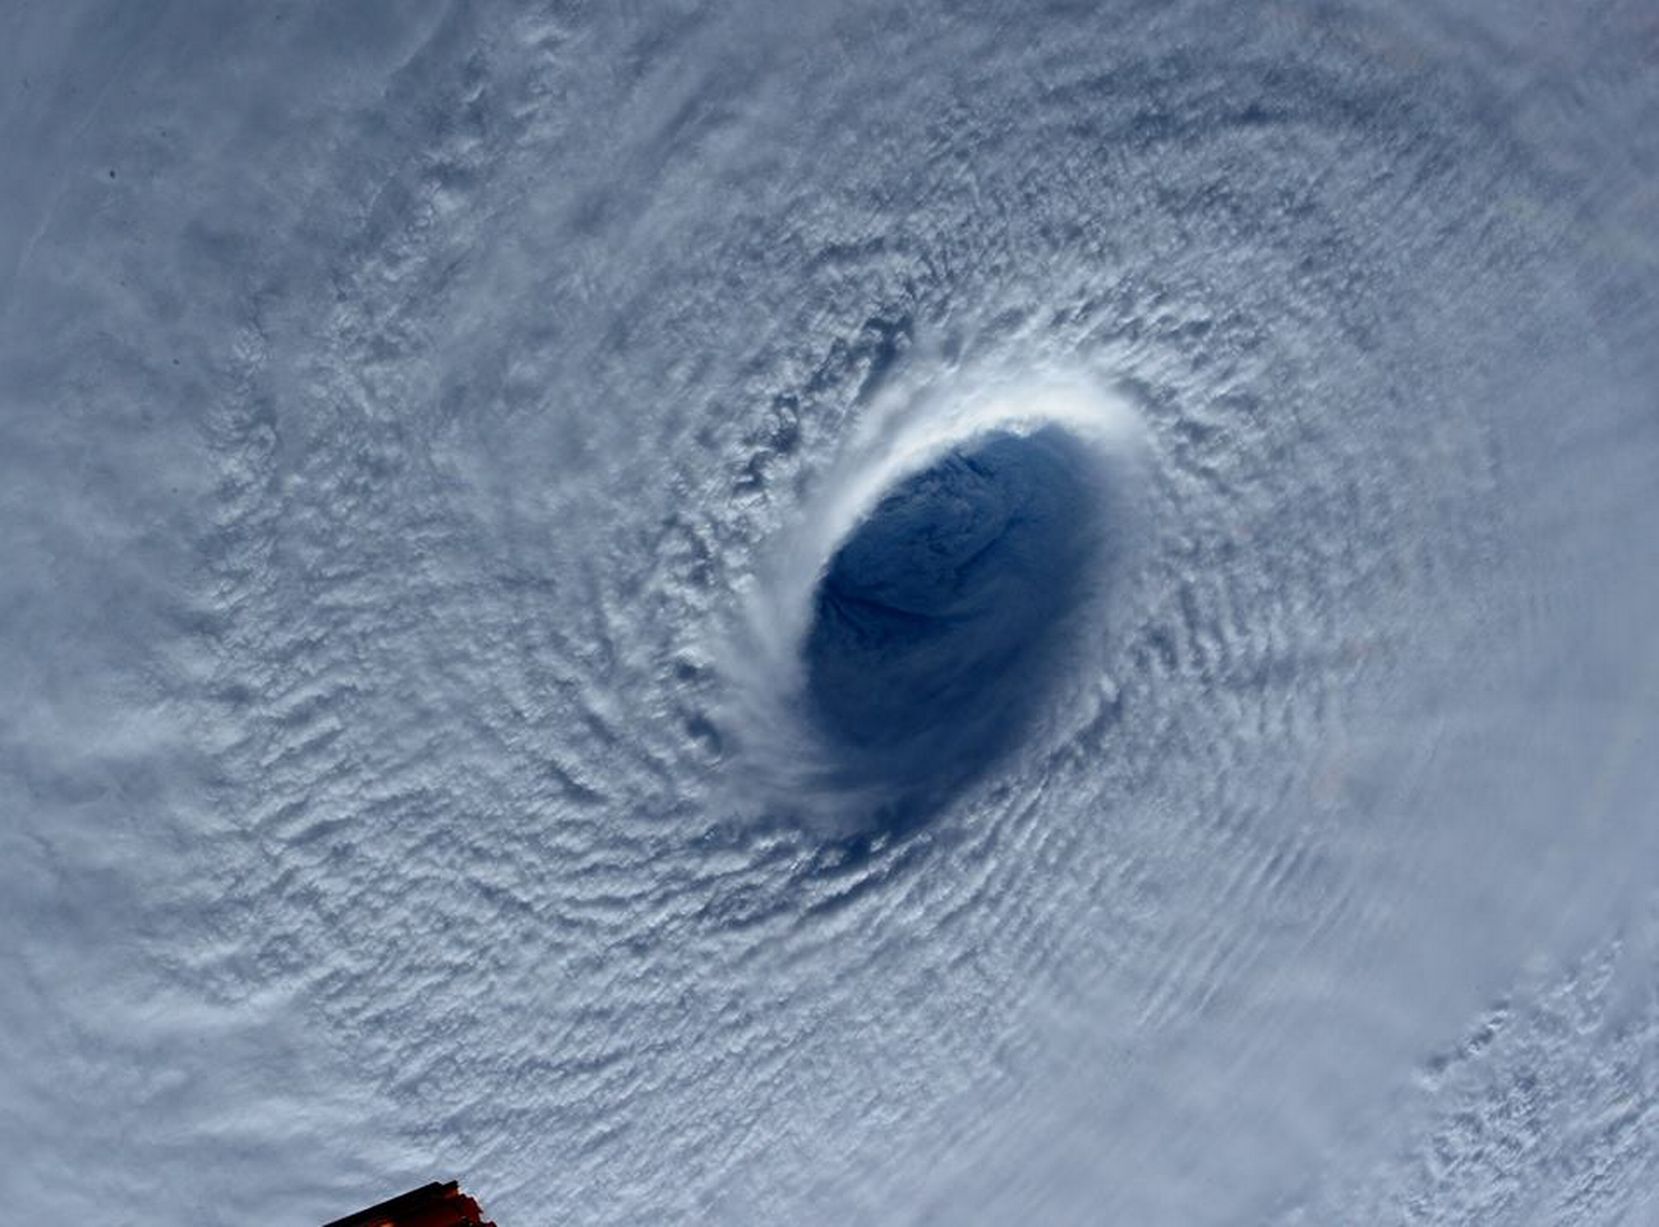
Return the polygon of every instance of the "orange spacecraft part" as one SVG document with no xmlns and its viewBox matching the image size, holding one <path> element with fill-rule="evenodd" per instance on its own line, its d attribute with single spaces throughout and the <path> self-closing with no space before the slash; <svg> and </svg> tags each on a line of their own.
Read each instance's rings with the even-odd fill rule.
<svg viewBox="0 0 1659 1227">
<path fill-rule="evenodd" d="M 328 1223 L 323 1227 L 496 1227 L 483 1218 L 481 1209 L 475 1200 L 460 1191 L 456 1180 L 445 1183 L 435 1182 Z"/>
</svg>

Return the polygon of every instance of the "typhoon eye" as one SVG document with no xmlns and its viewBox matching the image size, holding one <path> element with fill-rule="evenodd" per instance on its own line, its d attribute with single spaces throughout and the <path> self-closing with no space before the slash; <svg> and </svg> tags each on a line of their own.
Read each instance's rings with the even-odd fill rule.
<svg viewBox="0 0 1659 1227">
<path fill-rule="evenodd" d="M 1103 469 L 1092 447 L 1056 424 L 1027 433 L 1001 429 L 967 440 L 894 483 L 834 551 L 813 594 L 810 623 L 801 646 L 805 711 L 841 783 L 880 794 L 875 816 L 883 825 L 910 825 L 1014 748 L 1050 691 L 1078 629 L 1076 616 L 1100 582 L 1105 540 Z"/>
<path fill-rule="evenodd" d="M 839 460 L 762 559 L 723 658 L 733 682 L 734 802 L 838 841 L 912 832 L 992 773 L 1009 773 L 1059 728 L 1093 720 L 1108 633 L 1130 572 L 1123 566 L 1139 533 L 1143 429 L 1133 404 L 1087 378 L 1067 376 L 1049 382 L 951 379 L 932 387 L 900 391 L 851 432 Z"/>
</svg>

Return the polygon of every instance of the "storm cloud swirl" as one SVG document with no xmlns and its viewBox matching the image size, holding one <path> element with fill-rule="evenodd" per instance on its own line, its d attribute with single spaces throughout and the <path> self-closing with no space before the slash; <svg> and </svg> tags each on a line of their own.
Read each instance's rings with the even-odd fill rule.
<svg viewBox="0 0 1659 1227">
<path fill-rule="evenodd" d="M 1183 3 L 148 5 L 61 2 L 18 11 L 2 39 L 0 607 L 1 1200 L 25 1219 L 319 1221 L 435 1177 L 461 1176 L 500 1223 L 1606 1223 L 1644 1221 L 1659 1181 L 1656 845 L 1659 405 L 1659 38 L 1648 5 Z"/>
</svg>

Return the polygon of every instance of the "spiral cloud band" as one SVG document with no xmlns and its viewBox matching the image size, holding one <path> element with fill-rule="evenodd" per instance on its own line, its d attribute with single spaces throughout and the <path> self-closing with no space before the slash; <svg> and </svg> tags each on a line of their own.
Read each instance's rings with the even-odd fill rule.
<svg viewBox="0 0 1659 1227">
<path fill-rule="evenodd" d="M 1601 1224 L 1659 1222 L 1659 532 L 1659 34 L 1650 0 L 1268 0 L 911 0 L 167 4 L 59 0 L 5 6 L 0 44 L 0 1203 L 25 1222 L 319 1222 L 431 1180 L 457 1179 L 503 1224 Z"/>
</svg>

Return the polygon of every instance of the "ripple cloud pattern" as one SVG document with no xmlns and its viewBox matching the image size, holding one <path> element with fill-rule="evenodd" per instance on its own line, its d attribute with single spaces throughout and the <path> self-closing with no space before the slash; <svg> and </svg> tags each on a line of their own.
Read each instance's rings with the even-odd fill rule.
<svg viewBox="0 0 1659 1227">
<path fill-rule="evenodd" d="M 1079 3 L 921 0 L 176 4 L 60 0 L 0 16 L 0 1202 L 28 1221 L 315 1221 L 456 1175 L 500 1223 L 1615 1224 L 1659 1221 L 1659 532 L 1659 32 L 1649 0 Z"/>
</svg>

